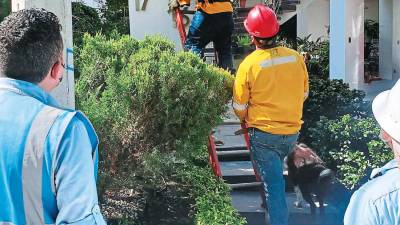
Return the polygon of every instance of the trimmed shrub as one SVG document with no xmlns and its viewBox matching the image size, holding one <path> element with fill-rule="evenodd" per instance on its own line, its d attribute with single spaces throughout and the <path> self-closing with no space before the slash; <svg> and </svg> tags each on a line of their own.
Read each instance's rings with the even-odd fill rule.
<svg viewBox="0 0 400 225">
<path fill-rule="evenodd" d="M 207 64 L 194 54 L 186 52 L 176 53 L 171 42 L 161 37 L 148 37 L 141 41 L 134 40 L 130 37 L 113 34 L 110 39 L 98 34 L 93 37 L 86 35 L 80 57 L 81 78 L 77 81 L 76 90 L 78 107 L 86 113 L 93 123 L 100 137 L 101 161 L 101 169 L 115 175 L 107 175 L 109 181 L 116 178 L 122 181 L 103 182 L 102 191 L 111 183 L 129 183 L 122 179 L 129 177 L 129 173 L 141 174 L 150 185 L 157 186 L 160 181 L 167 181 L 179 182 L 180 187 L 186 186 L 195 202 L 197 224 L 244 224 L 230 203 L 228 188 L 222 182 L 215 179 L 207 162 L 207 152 L 204 147 L 211 129 L 221 121 L 221 117 L 227 109 L 227 104 L 231 97 L 231 90 L 234 78 L 227 72 Z"/>
<path fill-rule="evenodd" d="M 78 106 L 84 110 L 92 120 L 103 139 L 102 143 L 106 154 L 104 159 L 114 158 L 109 154 L 119 155 L 116 159 L 125 160 L 130 155 L 154 149 L 158 149 L 162 151 L 173 151 L 177 149 L 177 142 L 181 145 L 188 143 L 194 146 L 204 143 L 210 131 L 220 120 L 231 94 L 230 90 L 233 80 L 232 76 L 227 72 L 206 64 L 193 54 L 183 52 L 175 53 L 172 43 L 160 37 L 147 38 L 142 41 L 136 41 L 127 36 L 107 40 L 104 36 L 87 37 L 85 46 L 82 50 L 80 66 L 83 76 L 77 83 Z"/>
</svg>

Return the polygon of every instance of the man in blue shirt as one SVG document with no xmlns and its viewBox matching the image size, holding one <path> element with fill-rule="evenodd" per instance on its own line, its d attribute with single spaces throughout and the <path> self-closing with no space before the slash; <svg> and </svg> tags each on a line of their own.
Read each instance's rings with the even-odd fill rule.
<svg viewBox="0 0 400 225">
<path fill-rule="evenodd" d="M 372 180 L 367 183 L 354 193 L 346 212 L 344 220 L 345 225 L 400 225 L 400 172 L 399 168 L 400 160 L 400 106 L 399 102 L 400 98 L 400 80 L 392 89 L 381 93 L 374 100 L 372 106 L 373 112 L 376 119 L 381 127 L 381 139 L 394 151 L 395 159 L 391 161 L 381 168 L 373 171 L 371 176 Z"/>
<path fill-rule="evenodd" d="M 57 103 L 48 93 L 61 83 L 63 72 L 63 44 L 60 32 L 61 28 L 58 19 L 54 14 L 42 9 L 31 9 L 16 12 L 7 17 L 0 25 L 0 184 L 0 224 L 15 225 L 70 224 L 83 225 L 106 224 L 100 212 L 96 188 L 97 160 L 97 153 L 98 140 L 95 132 L 88 119 L 80 112 L 60 108 Z"/>
</svg>

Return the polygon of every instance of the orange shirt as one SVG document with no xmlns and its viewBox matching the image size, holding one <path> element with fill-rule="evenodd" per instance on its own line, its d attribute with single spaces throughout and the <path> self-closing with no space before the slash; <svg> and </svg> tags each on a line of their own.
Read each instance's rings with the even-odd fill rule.
<svg viewBox="0 0 400 225">
<path fill-rule="evenodd" d="M 198 2 L 196 6 L 197 9 L 201 9 L 204 12 L 208 14 L 213 14 L 227 12 L 233 12 L 233 8 L 231 3 L 230 1 L 224 2 L 219 2 L 209 3 L 208 0 L 203 0 L 205 1 L 204 3 L 200 3 Z M 179 0 L 180 4 L 182 5 L 187 4 L 185 5 L 190 5 L 191 0 Z"/>
</svg>

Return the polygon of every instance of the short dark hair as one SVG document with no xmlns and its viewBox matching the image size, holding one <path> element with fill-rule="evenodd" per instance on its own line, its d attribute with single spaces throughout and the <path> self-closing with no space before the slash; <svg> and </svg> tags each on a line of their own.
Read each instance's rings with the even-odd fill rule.
<svg viewBox="0 0 400 225">
<path fill-rule="evenodd" d="M 41 82 L 45 77 L 51 68 L 57 61 L 62 54 L 63 46 L 61 31 L 61 26 L 56 15 L 44 9 L 27 9 L 15 12 L 4 19 L 0 24 L 0 76 L 36 83 Z"/>
<path fill-rule="evenodd" d="M 276 46 L 276 42 L 277 36 L 275 36 L 268 38 L 264 38 L 254 37 L 259 44 L 260 44 L 259 48 L 264 49 L 266 49 L 271 48 Z"/>
</svg>

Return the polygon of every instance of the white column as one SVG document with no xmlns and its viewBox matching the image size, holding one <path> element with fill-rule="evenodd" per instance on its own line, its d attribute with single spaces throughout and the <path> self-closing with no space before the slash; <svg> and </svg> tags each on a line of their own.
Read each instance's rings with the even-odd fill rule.
<svg viewBox="0 0 400 225">
<path fill-rule="evenodd" d="M 143 39 L 147 35 L 154 35 L 158 34 L 166 37 L 174 42 L 177 50 L 182 50 L 182 47 L 178 30 L 177 30 L 175 21 L 173 15 L 168 13 L 168 4 L 169 0 L 148 0 L 146 5 L 144 0 L 128 0 L 129 2 L 130 34 L 135 38 L 139 39 Z M 186 16 L 184 20 L 188 26 L 190 22 Z M 192 0 L 192 5 L 194 2 Z"/>
<path fill-rule="evenodd" d="M 309 40 L 316 40 L 319 38 L 328 39 L 329 17 L 330 12 L 329 11 L 329 1 L 325 0 L 303 0 L 297 7 L 297 36 L 301 38 L 308 37 L 306 36 L 311 35 Z"/>
<path fill-rule="evenodd" d="M 56 14 L 58 17 L 62 26 L 62 34 L 64 42 L 64 56 L 66 64 L 69 69 L 65 72 L 63 81 L 51 94 L 55 97 L 62 106 L 71 108 L 75 108 L 74 86 L 73 57 L 73 51 L 72 28 L 72 15 L 71 0 L 12 0 L 12 11 L 17 11 L 22 9 L 33 8 L 43 8 Z"/>
<path fill-rule="evenodd" d="M 330 78 L 335 79 L 342 79 L 349 84 L 351 88 L 358 89 L 362 86 L 364 77 L 364 0 L 354 0 L 350 1 L 344 0 L 335 0 L 330 2 L 330 71 Z"/>
<path fill-rule="evenodd" d="M 346 40 L 345 35 L 346 29 L 345 24 L 346 18 L 345 20 L 346 15 L 345 8 L 346 0 L 331 0 L 330 3 L 330 64 L 330 79 L 341 79 L 345 80 L 346 72 L 346 50 L 345 52 Z"/>
<path fill-rule="evenodd" d="M 381 78 L 388 79 L 392 79 L 393 69 L 393 64 L 392 60 L 393 54 L 392 52 L 393 48 L 393 28 L 397 30 L 399 29 L 394 26 L 393 20 L 393 16 L 399 13 L 393 13 L 393 0 L 379 0 L 379 74 Z"/>
<path fill-rule="evenodd" d="M 392 20 L 393 26 L 393 37 L 392 50 L 393 74 L 393 79 L 396 80 L 400 78 L 400 26 L 399 28 L 400 20 L 400 13 L 399 15 L 400 9 L 400 1 L 398 0 L 394 0 L 393 3 L 393 22 Z"/>
</svg>

